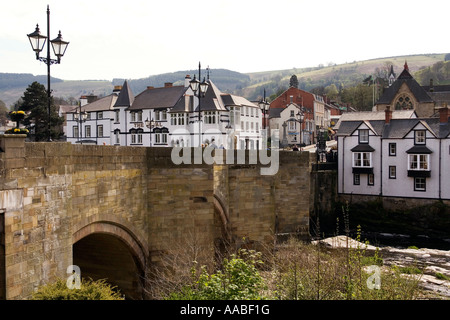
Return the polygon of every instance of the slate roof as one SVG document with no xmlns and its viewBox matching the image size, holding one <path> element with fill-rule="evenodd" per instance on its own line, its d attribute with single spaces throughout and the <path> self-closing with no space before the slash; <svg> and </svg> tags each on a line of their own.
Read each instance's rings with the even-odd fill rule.
<svg viewBox="0 0 450 320">
<path fill-rule="evenodd" d="M 347 121 L 343 121 L 337 133 L 338 136 L 349 136 L 364 122 L 368 123 L 373 129 L 375 133 L 385 139 L 401 139 L 403 138 L 420 123 L 426 127 L 430 132 L 438 138 L 448 138 L 450 135 L 450 124 L 449 122 L 442 124 L 439 118 L 414 118 L 412 119 L 391 119 L 389 124 L 385 124 L 385 120 Z"/>
<path fill-rule="evenodd" d="M 131 90 L 129 86 L 127 81 L 125 81 L 120 92 L 117 100 L 115 104 L 115 107 L 128 107 L 133 103 L 134 99 L 134 95 Z"/>
<path fill-rule="evenodd" d="M 112 93 L 112 94 L 94 101 L 81 107 L 81 111 L 84 112 L 91 112 L 106 111 L 113 110 L 113 108 L 116 102 L 118 97 L 118 93 Z M 75 108 L 72 112 L 79 112 L 79 108 Z"/>
<path fill-rule="evenodd" d="M 246 99 L 242 97 L 226 93 L 222 93 L 212 81 L 208 80 L 209 85 L 207 90 L 205 94 L 205 97 L 201 98 L 201 103 L 200 107 L 201 111 L 227 111 L 229 106 L 244 106 L 257 107 L 255 104 Z M 170 112 L 183 112 L 187 109 L 185 105 L 186 101 L 183 96 L 176 102 Z M 194 112 L 198 112 L 198 104 L 194 111 Z"/>
<path fill-rule="evenodd" d="M 134 101 L 128 109 L 129 110 L 155 109 L 160 108 L 172 108 L 183 96 L 187 88 L 183 86 L 170 86 L 172 87 L 150 88 L 145 90 L 139 94 L 135 97 Z"/>
<path fill-rule="evenodd" d="M 342 114 L 333 129 L 339 130 L 340 126 L 343 121 L 351 121 L 374 120 L 385 120 L 385 111 L 364 111 L 362 112 L 346 112 Z M 416 114 L 414 110 L 392 110 L 392 119 L 411 118 L 417 118 Z"/>
<path fill-rule="evenodd" d="M 406 66 L 405 68 L 396 80 L 391 86 L 387 88 L 376 104 L 392 104 L 393 100 L 400 88 L 404 83 L 408 86 L 411 92 L 417 100 L 417 101 L 426 103 L 427 102 L 433 102 L 433 100 L 427 93 L 423 87 L 419 85 L 415 79 L 411 75 Z"/>
</svg>

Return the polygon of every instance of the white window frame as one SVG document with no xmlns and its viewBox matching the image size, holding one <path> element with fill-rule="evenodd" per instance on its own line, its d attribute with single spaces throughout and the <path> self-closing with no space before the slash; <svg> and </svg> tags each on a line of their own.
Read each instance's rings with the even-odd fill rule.
<svg viewBox="0 0 450 320">
<path fill-rule="evenodd" d="M 429 171 L 431 170 L 430 165 L 430 155 L 428 154 L 408 154 L 408 170 L 415 171 Z"/>
<path fill-rule="evenodd" d="M 372 163 L 372 152 L 353 152 L 353 157 L 352 155 L 353 163 L 353 167 L 356 168 L 371 168 L 373 167 Z M 367 156 L 368 154 L 368 158 Z"/>
</svg>

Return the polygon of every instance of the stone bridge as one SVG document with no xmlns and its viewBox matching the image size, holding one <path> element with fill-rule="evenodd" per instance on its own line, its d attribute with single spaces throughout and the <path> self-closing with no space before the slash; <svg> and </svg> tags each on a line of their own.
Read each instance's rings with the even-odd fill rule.
<svg viewBox="0 0 450 320">
<path fill-rule="evenodd" d="M 189 237 L 195 234 L 214 251 L 218 244 L 240 245 L 244 237 L 248 243 L 272 243 L 278 234 L 293 234 L 308 237 L 309 216 L 312 202 L 310 176 L 310 154 L 301 152 L 279 152 L 279 171 L 273 175 L 262 175 L 260 162 L 249 161 L 252 155 L 246 152 L 246 162 L 242 164 L 207 164 L 204 160 L 197 164 L 174 164 L 171 157 L 172 148 L 154 148 L 78 145 L 67 143 L 37 143 L 25 142 L 25 135 L 0 135 L 0 299 L 28 299 L 36 288 L 60 277 L 66 280 L 68 266 L 76 265 L 81 268 L 81 277 L 104 278 L 120 288 L 129 299 L 144 298 L 145 286 L 143 279 L 149 267 L 157 262 L 169 248 L 187 243 Z"/>
</svg>

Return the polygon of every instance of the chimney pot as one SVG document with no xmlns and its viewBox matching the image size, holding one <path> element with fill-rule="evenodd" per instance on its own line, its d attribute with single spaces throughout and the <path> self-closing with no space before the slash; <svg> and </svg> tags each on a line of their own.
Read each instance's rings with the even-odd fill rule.
<svg viewBox="0 0 450 320">
<path fill-rule="evenodd" d="M 385 123 L 388 124 L 389 124 L 392 118 L 392 110 L 391 110 L 389 105 L 388 105 L 385 110 Z"/>
<path fill-rule="evenodd" d="M 169 82 L 166 82 L 164 85 L 164 87 L 168 88 L 166 87 L 172 87 L 173 83 Z"/>
<path fill-rule="evenodd" d="M 439 109 L 440 119 L 440 123 L 443 124 L 444 124 L 448 123 L 449 113 L 449 108 L 447 107 L 447 103 L 444 103 L 442 107 Z"/>
</svg>

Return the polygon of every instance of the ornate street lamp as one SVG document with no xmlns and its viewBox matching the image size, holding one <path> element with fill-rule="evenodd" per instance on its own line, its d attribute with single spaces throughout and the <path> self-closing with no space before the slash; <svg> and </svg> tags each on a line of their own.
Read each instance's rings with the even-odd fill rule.
<svg viewBox="0 0 450 320">
<path fill-rule="evenodd" d="M 300 124 L 300 145 L 304 144 L 303 143 L 302 134 L 303 129 L 302 126 L 304 119 L 304 113 L 300 111 L 298 111 L 298 113 L 296 115 L 297 119 Z"/>
<path fill-rule="evenodd" d="M 82 144 L 82 123 L 85 122 L 86 122 L 87 118 L 88 115 L 86 111 L 81 112 L 83 111 L 81 109 L 81 105 L 80 103 L 79 114 L 79 120 L 80 124 L 79 127 L 78 138 L 81 144 Z"/>
<path fill-rule="evenodd" d="M 259 106 L 263 113 L 263 129 L 266 129 L 266 114 L 269 109 L 269 103 L 267 103 L 266 98 L 266 92 L 264 88 L 264 99 L 259 102 Z"/>
<path fill-rule="evenodd" d="M 47 85 L 48 107 L 48 141 L 51 141 L 50 121 L 51 115 L 51 100 L 50 77 L 50 66 L 53 64 L 60 64 L 61 59 L 65 52 L 69 43 L 62 39 L 61 30 L 56 39 L 45 41 L 50 38 L 50 13 L 49 6 L 47 6 L 47 36 L 41 35 L 38 23 L 35 30 L 35 31 L 27 35 L 29 39 L 32 49 L 36 54 L 36 59 L 47 64 Z M 43 49 L 46 42 L 47 42 L 47 57 L 40 57 L 40 53 Z M 55 56 L 56 54 L 57 59 L 50 59 L 50 44 L 51 43 Z"/>
<path fill-rule="evenodd" d="M 205 80 L 205 78 L 204 77 L 203 82 L 200 83 L 200 81 L 196 79 L 195 75 L 194 73 L 194 77 L 190 82 L 190 87 L 194 94 L 194 96 L 197 96 L 199 101 L 198 108 L 198 113 L 199 135 L 199 147 L 201 147 L 201 98 L 205 97 L 205 95 L 209 85 Z M 199 61 L 199 79 L 201 79 L 201 65 Z"/>
</svg>

